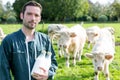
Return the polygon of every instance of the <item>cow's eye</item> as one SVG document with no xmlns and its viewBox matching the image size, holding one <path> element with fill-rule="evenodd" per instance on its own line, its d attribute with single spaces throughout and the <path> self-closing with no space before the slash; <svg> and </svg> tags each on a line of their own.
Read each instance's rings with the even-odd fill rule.
<svg viewBox="0 0 120 80">
<path fill-rule="evenodd" d="M 96 61 L 98 60 L 94 59 L 95 62 L 98 62 Z"/>
</svg>

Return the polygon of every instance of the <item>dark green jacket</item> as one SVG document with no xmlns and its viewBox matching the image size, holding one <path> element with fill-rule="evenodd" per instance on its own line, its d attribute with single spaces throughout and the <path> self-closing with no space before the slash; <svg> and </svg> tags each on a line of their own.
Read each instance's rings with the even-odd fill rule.
<svg viewBox="0 0 120 80">
<path fill-rule="evenodd" d="M 36 51 L 36 56 L 39 56 L 40 55 L 42 50 L 44 50 L 52 52 L 51 61 L 51 66 L 49 70 L 49 79 L 52 79 L 55 73 L 57 68 L 57 64 L 54 51 L 53 50 L 52 46 L 47 35 L 44 34 L 39 32 L 35 32 L 35 40 L 31 41 L 27 43 L 26 42 L 26 38 L 22 31 L 20 30 L 18 31 L 8 35 L 9 36 L 5 37 L 1 44 L 1 50 L 0 54 L 2 58 L 1 57 L 0 66 L 0 80 L 11 80 L 10 72 L 11 74 L 12 72 L 14 79 L 15 80 L 29 80 L 29 76 L 30 72 L 32 69 L 35 62 L 35 53 Z M 35 80 L 32 78 L 31 76 L 31 80 Z"/>
</svg>

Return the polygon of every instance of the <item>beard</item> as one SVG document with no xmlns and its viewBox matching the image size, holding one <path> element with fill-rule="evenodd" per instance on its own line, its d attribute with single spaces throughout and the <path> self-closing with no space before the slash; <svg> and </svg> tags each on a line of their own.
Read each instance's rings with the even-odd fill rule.
<svg viewBox="0 0 120 80">
<path fill-rule="evenodd" d="M 23 24 L 26 28 L 31 30 L 35 28 L 36 26 L 36 22 L 35 22 L 33 20 L 26 22 L 27 21 L 23 21 Z"/>
</svg>

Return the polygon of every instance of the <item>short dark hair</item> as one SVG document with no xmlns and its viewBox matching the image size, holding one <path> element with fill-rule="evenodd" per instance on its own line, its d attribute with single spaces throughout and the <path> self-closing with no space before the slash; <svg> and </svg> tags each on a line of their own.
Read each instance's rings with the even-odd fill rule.
<svg viewBox="0 0 120 80">
<path fill-rule="evenodd" d="M 41 4 L 35 1 L 30 1 L 26 3 L 25 3 L 23 7 L 22 8 L 22 13 L 24 14 L 25 11 L 27 6 L 35 6 L 40 8 L 42 12 L 42 8 Z"/>
</svg>

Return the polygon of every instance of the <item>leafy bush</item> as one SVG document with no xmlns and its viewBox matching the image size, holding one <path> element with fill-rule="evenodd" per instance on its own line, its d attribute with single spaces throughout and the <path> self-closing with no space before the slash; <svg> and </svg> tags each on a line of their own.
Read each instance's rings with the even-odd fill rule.
<svg viewBox="0 0 120 80">
<path fill-rule="evenodd" d="M 100 22 L 104 22 L 108 21 L 108 17 L 105 15 L 100 15 L 98 18 L 99 23 Z"/>
<path fill-rule="evenodd" d="M 2 21 L 0 17 L 0 19 L 0 24 Z"/>
<path fill-rule="evenodd" d="M 8 24 L 12 23 L 16 23 L 17 19 L 15 18 L 17 17 L 11 16 L 7 18 L 7 23 L 10 23 Z"/>
<path fill-rule="evenodd" d="M 88 22 L 92 22 L 93 21 L 92 17 L 88 16 L 87 19 Z"/>
</svg>

